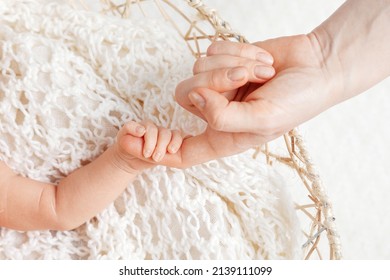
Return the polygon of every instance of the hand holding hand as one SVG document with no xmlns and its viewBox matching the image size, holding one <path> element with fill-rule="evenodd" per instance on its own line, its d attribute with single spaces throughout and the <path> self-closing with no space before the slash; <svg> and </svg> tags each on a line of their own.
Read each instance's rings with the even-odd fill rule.
<svg viewBox="0 0 390 280">
<path fill-rule="evenodd" d="M 229 101 L 238 101 L 243 99 L 248 82 L 259 86 L 274 76 L 275 71 L 272 66 L 273 62 L 273 58 L 268 52 L 261 48 L 254 45 L 224 41 L 218 41 L 211 44 L 207 51 L 207 57 L 200 57 L 195 63 L 193 69 L 193 76 L 179 84 L 176 89 L 176 101 L 187 110 L 200 117 L 206 119 L 205 117 L 194 104 L 195 101 L 204 102 L 204 100 L 199 98 L 195 95 L 188 95 L 199 90 L 197 89 L 206 88 L 218 92 L 220 96 Z"/>
<path fill-rule="evenodd" d="M 322 59 L 318 44 L 313 36 L 300 35 L 289 37 L 284 37 L 257 43 L 253 45 L 247 44 L 245 48 L 241 44 L 229 42 L 218 42 L 211 45 L 208 57 L 202 59 L 194 65 L 203 72 L 184 81 L 178 86 L 176 92 L 177 100 L 183 107 L 206 120 L 211 128 L 219 131 L 232 132 L 245 132 L 259 135 L 262 142 L 266 142 L 279 136 L 296 126 L 321 112 L 335 103 L 334 97 L 331 93 L 338 90 L 339 84 L 334 81 Z M 262 80 L 256 80 L 252 75 L 255 63 L 253 48 L 260 48 L 274 56 L 275 75 L 270 81 Z M 238 82 L 232 82 L 228 77 L 229 71 L 240 69 L 246 72 L 246 76 Z M 241 58 L 221 60 L 216 58 L 228 55 Z M 240 68 L 228 68 L 239 65 Z M 210 65 L 201 67 L 196 65 Z M 186 96 L 190 102 L 186 101 Z"/>
<path fill-rule="evenodd" d="M 179 131 L 159 127 L 148 121 L 141 124 L 131 121 L 123 126 L 117 137 L 117 142 L 114 147 L 115 155 L 115 165 L 126 172 L 135 174 L 145 169 L 153 167 L 159 164 L 171 167 L 180 168 L 185 168 L 215 159 L 232 155 L 242 152 L 256 145 L 261 144 L 261 140 L 257 134 L 245 133 L 233 133 L 217 131 L 209 127 L 200 135 L 183 137 Z"/>
</svg>

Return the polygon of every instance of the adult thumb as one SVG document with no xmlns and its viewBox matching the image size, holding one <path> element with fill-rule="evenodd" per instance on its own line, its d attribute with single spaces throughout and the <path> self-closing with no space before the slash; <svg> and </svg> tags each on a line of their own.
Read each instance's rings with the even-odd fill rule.
<svg viewBox="0 0 390 280">
<path fill-rule="evenodd" d="M 254 114 L 250 117 L 253 110 L 253 104 L 248 102 L 229 101 L 226 97 L 215 91 L 208 88 L 197 88 L 197 89 L 189 93 L 188 97 L 192 103 L 199 111 L 203 117 L 208 123 L 210 127 L 218 131 L 233 132 L 250 132 L 253 128 L 252 120 Z"/>
</svg>

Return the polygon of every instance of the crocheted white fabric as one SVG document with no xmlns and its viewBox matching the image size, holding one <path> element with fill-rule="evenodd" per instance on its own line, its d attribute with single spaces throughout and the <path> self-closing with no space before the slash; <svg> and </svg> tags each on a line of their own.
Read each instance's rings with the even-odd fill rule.
<svg viewBox="0 0 390 280">
<path fill-rule="evenodd" d="M 173 95 L 176 84 L 190 75 L 194 59 L 174 29 L 162 20 L 131 21 L 80 10 L 56 3 L 44 4 L 39 1 L 20 1 L 0 0 L 0 158 L 21 175 L 38 180 L 54 183 L 100 154 L 113 143 L 119 127 L 129 120 L 150 119 L 159 125 L 180 129 L 190 134 L 198 134 L 204 127 L 204 123 L 175 104 Z M 7 259 L 277 259 L 300 258 L 300 247 L 297 241 L 299 227 L 295 212 L 280 176 L 262 162 L 252 159 L 252 151 L 243 154 L 202 164 L 185 170 L 173 169 L 159 166 L 145 172 L 137 178 L 117 200 L 98 216 L 76 230 L 64 232 L 46 231 L 21 232 L 0 228 L 0 258 Z"/>
</svg>

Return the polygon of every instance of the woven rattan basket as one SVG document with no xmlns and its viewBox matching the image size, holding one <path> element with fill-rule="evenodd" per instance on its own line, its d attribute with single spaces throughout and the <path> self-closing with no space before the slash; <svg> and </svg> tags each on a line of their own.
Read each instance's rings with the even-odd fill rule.
<svg viewBox="0 0 390 280">
<path fill-rule="evenodd" d="M 311 160 L 303 139 L 296 129 L 284 135 L 284 151 L 277 149 L 272 149 L 272 143 L 256 149 L 255 156 L 263 153 L 266 163 L 275 166 L 282 165 L 295 171 L 300 180 L 304 194 L 296 201 L 296 208 L 302 221 L 302 230 L 307 240 L 302 246 L 304 259 L 341 259 L 341 247 L 335 224 L 335 219 L 332 212 L 332 205 L 318 174 Z M 243 42 L 248 42 L 240 33 L 232 30 L 227 22 L 221 19 L 215 10 L 208 7 L 200 0 L 101 0 L 97 4 L 98 0 L 68 0 L 72 5 L 86 9 L 99 9 L 99 12 L 125 18 L 136 19 L 142 17 L 163 17 L 175 27 L 194 56 L 199 57 L 205 55 L 206 50 L 212 41 L 219 40 L 232 40 Z"/>
</svg>

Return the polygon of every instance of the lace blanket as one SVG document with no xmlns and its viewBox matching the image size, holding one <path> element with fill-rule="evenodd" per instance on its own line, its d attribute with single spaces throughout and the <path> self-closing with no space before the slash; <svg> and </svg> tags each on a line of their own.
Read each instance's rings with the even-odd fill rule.
<svg viewBox="0 0 390 280">
<path fill-rule="evenodd" d="M 159 125 L 180 129 L 189 134 L 196 134 L 206 127 L 204 123 L 175 104 L 173 95 L 176 84 L 190 75 L 194 59 L 174 29 L 162 20 L 131 21 L 82 10 L 76 10 L 67 5 L 37 1 L 20 1 L 0 0 L 0 158 L 18 173 L 33 179 L 55 183 L 72 171 L 95 158 L 114 142 L 117 131 L 128 119 L 140 120 L 148 118 Z M 253 150 L 239 155 L 213 161 L 184 170 L 159 166 L 145 172 L 129 185 L 125 192 L 103 212 L 76 230 L 63 232 L 49 231 L 21 232 L 0 228 L 0 259 L 283 259 L 300 258 L 300 247 L 297 241 L 298 224 L 294 208 L 290 200 L 281 177 L 263 162 L 252 158 Z"/>
</svg>

